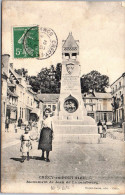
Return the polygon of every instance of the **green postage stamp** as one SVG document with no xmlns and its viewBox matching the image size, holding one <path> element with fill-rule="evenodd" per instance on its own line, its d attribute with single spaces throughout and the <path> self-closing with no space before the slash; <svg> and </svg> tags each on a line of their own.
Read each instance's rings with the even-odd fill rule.
<svg viewBox="0 0 125 195">
<path fill-rule="evenodd" d="M 34 58 L 39 57 L 39 31 L 38 26 L 35 26 L 31 27 L 14 27 L 13 30 L 13 36 L 14 52 L 14 58 Z"/>
<path fill-rule="evenodd" d="M 38 26 L 34 26 L 32 27 L 13 27 L 13 36 L 14 54 L 14 58 L 33 58 L 42 59 L 40 60 L 46 59 L 52 56 L 55 52 L 57 48 L 58 42 L 58 40 L 56 34 L 51 28 Z"/>
</svg>

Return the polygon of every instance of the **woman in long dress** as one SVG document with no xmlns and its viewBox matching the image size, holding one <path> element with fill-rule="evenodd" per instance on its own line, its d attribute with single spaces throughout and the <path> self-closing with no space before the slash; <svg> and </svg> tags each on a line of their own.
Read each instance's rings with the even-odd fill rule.
<svg viewBox="0 0 125 195">
<path fill-rule="evenodd" d="M 53 127 L 52 120 L 50 116 L 51 111 L 50 109 L 46 109 L 45 112 L 45 117 L 42 125 L 42 129 L 41 129 L 39 142 L 38 149 L 41 149 L 42 151 L 42 155 L 41 160 L 45 160 L 44 153 L 46 150 L 46 162 L 50 162 L 49 157 L 49 152 L 52 151 L 52 147 L 53 131 Z"/>
</svg>

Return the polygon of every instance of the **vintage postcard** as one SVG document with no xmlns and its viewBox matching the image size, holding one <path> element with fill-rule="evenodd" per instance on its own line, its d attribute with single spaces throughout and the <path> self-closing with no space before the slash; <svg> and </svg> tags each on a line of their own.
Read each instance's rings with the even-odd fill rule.
<svg viewBox="0 0 125 195">
<path fill-rule="evenodd" d="M 94 194 L 125 194 L 125 1 L 108 1 L 104 2 L 84 1 L 21 1 L 3 0 L 2 5 L 2 49 L 1 76 L 2 80 L 1 121 L 1 191 L 4 193 L 74 193 L 85 194 L 89 193 Z"/>
</svg>

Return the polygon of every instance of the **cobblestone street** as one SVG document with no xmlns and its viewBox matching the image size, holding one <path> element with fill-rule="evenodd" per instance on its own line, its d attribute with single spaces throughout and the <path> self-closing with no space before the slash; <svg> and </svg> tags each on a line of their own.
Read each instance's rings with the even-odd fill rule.
<svg viewBox="0 0 125 195">
<path fill-rule="evenodd" d="M 39 143 L 33 140 L 33 148 L 30 153 L 30 160 L 23 163 L 21 163 L 20 142 L 19 138 L 21 134 L 21 130 L 19 130 L 17 134 L 11 133 L 3 133 L 4 138 L 3 145 L 2 161 L 7 163 L 2 165 L 3 167 L 2 171 L 2 175 L 4 186 L 9 182 L 11 185 L 11 182 L 20 183 L 29 181 L 38 180 L 43 176 L 83 176 L 84 179 L 80 181 L 101 184 L 108 184 L 112 183 L 116 184 L 123 184 L 124 176 L 124 142 L 117 140 L 111 139 L 109 136 L 105 139 L 103 138 L 100 144 L 87 144 L 65 143 L 55 143 L 53 140 L 53 149 L 50 153 L 50 162 L 46 162 L 41 160 L 41 151 L 37 149 Z M 9 138 L 12 137 L 12 139 Z"/>
</svg>

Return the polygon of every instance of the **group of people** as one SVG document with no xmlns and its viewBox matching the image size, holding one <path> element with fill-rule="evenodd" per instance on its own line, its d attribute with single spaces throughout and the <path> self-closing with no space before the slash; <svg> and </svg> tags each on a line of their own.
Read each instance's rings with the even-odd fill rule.
<svg viewBox="0 0 125 195">
<path fill-rule="evenodd" d="M 49 152 L 52 151 L 52 147 L 53 133 L 53 126 L 51 116 L 51 110 L 47 108 L 44 113 L 44 120 L 42 122 L 40 131 L 38 141 L 38 149 L 41 150 L 42 150 L 41 160 L 45 160 L 46 162 L 50 162 L 49 156 Z M 35 137 L 31 136 L 30 132 L 31 128 L 30 125 L 27 125 L 25 128 L 24 132 L 21 136 L 20 141 L 21 139 L 21 145 L 20 150 L 22 153 L 22 158 L 21 162 L 23 162 L 27 159 L 29 162 L 29 153 L 32 148 L 32 141 L 37 140 L 37 137 Z M 46 153 L 46 159 L 45 156 L 45 151 Z"/>
<path fill-rule="evenodd" d="M 9 132 L 9 130 L 10 120 L 8 116 L 7 115 L 5 122 L 5 132 Z M 19 116 L 18 123 L 19 124 L 14 123 L 15 133 L 17 130 L 17 125 L 20 129 L 21 128 L 22 122 L 23 122 L 21 118 Z"/>
<path fill-rule="evenodd" d="M 51 116 L 51 110 L 48 108 L 47 108 L 44 113 L 44 119 L 42 122 L 41 127 L 39 127 L 40 131 L 39 132 L 38 127 L 36 121 L 33 121 L 32 123 L 25 126 L 24 133 L 20 136 L 21 144 L 20 150 L 22 153 L 22 157 L 21 162 L 23 162 L 27 159 L 29 162 L 29 153 L 32 148 L 32 141 L 36 140 L 37 142 L 38 140 L 38 150 L 42 150 L 41 159 L 41 160 L 45 160 L 46 162 L 50 162 L 49 156 L 49 152 L 52 151 L 53 130 L 53 125 Z M 99 133 L 101 138 L 106 138 L 106 132 L 107 130 L 106 123 L 105 121 L 103 125 L 100 119 L 97 125 L 98 125 L 98 133 Z M 9 118 L 7 117 L 5 125 L 5 126 L 8 131 L 9 125 Z M 22 122 L 22 120 L 20 117 L 18 121 L 18 125 L 21 129 Z M 35 134 L 37 135 L 33 136 L 33 132 L 37 133 Z M 46 159 L 45 156 L 45 151 L 46 153 Z M 31 129 L 32 127 L 32 131 L 30 131 Z"/>
<path fill-rule="evenodd" d="M 100 119 L 97 125 L 98 125 L 98 133 L 99 133 L 101 138 L 106 138 L 107 128 L 106 123 L 105 121 L 103 125 Z"/>
</svg>

